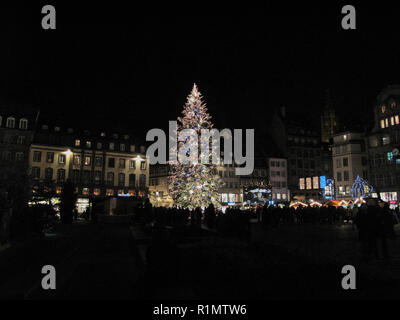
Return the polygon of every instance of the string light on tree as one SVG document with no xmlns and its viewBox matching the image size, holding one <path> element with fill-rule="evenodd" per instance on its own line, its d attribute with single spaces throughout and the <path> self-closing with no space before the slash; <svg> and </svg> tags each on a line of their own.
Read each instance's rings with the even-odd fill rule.
<svg viewBox="0 0 400 320">
<path fill-rule="evenodd" d="M 170 187 L 170 194 L 178 206 L 190 208 L 205 207 L 212 203 L 216 207 L 220 206 L 219 194 L 218 190 L 221 185 L 221 181 L 217 173 L 216 166 L 209 161 L 210 164 L 194 163 L 191 162 L 186 164 L 179 163 L 171 163 Z M 199 137 L 201 136 L 201 129 L 210 129 L 214 126 L 211 121 L 211 116 L 208 114 L 206 106 L 195 83 L 193 88 L 187 99 L 187 101 L 182 112 L 182 116 L 178 118 L 178 132 L 185 129 L 192 129 L 196 131 Z M 201 142 L 197 145 L 192 144 L 189 137 L 186 137 L 186 141 L 180 143 L 178 147 L 186 146 L 187 150 L 185 150 L 187 156 L 190 156 L 190 151 L 194 148 L 198 148 L 198 154 L 201 154 Z M 212 151 L 209 158 L 212 159 Z"/>
</svg>

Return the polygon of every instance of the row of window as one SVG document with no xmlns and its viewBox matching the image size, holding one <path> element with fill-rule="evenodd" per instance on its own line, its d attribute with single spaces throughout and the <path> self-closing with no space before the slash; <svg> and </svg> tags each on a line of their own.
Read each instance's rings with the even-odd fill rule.
<svg viewBox="0 0 400 320">
<path fill-rule="evenodd" d="M 76 139 L 75 142 L 75 147 L 81 147 L 92 148 L 92 142 L 88 140 L 83 144 L 80 139 Z M 127 145 L 123 143 L 119 143 L 119 151 L 123 151 L 121 152 L 127 151 Z M 116 150 L 116 146 L 114 142 L 109 142 L 108 145 L 108 149 L 111 150 Z M 97 142 L 96 144 L 96 148 L 100 150 L 104 147 L 102 142 Z M 129 145 L 129 151 L 131 152 L 135 152 L 135 145 Z M 140 148 L 140 152 L 143 153 L 145 152 L 145 148 L 146 147 L 142 146 Z"/>
<path fill-rule="evenodd" d="M 381 119 L 380 121 L 380 125 L 382 129 L 384 128 L 388 128 L 390 123 L 390 127 L 391 126 L 399 125 L 400 123 L 399 119 L 399 115 L 394 115 L 396 116 L 392 116 L 389 118 Z"/>
<path fill-rule="evenodd" d="M 57 178 L 56 178 L 59 183 L 65 182 L 66 172 L 66 170 L 64 169 L 58 169 L 57 172 Z M 53 180 L 54 172 L 53 168 L 46 168 L 45 171 L 44 179 L 48 181 L 52 181 Z M 39 167 L 32 167 L 32 171 L 31 172 L 32 178 L 36 180 L 40 179 L 40 173 L 41 171 Z"/>
<path fill-rule="evenodd" d="M 299 178 L 299 189 L 301 190 L 305 190 L 305 189 L 309 190 L 314 189 L 319 189 L 320 185 L 319 184 L 319 176 L 313 176 L 315 177 Z"/>
<path fill-rule="evenodd" d="M 139 191 L 138 195 L 135 190 L 128 190 L 126 194 L 123 189 L 119 189 L 115 195 L 115 189 L 107 189 L 109 188 L 105 189 L 105 195 L 110 196 L 119 195 L 124 194 L 124 195 L 128 194 L 131 196 L 135 196 L 139 195 L 140 196 L 145 196 L 143 195 L 145 194 L 140 191 Z M 93 190 L 92 195 L 97 196 L 103 195 L 102 194 L 102 192 L 100 188 L 93 188 Z M 86 187 L 82 187 L 82 195 L 88 196 L 90 193 L 90 188 Z M 55 191 L 58 195 L 62 193 L 62 187 L 60 186 L 56 186 Z M 34 193 L 38 188 L 38 186 L 34 186 Z M 79 192 L 79 188 L 75 188 L 75 192 L 77 193 Z M 50 189 L 52 188 L 47 188 L 48 191 L 52 190 Z"/>
<path fill-rule="evenodd" d="M 87 170 L 83 171 L 81 176 L 81 172 L 78 170 L 72 170 L 72 180 L 74 183 L 78 183 L 81 181 L 84 183 L 91 183 L 91 172 Z M 58 169 L 56 179 L 58 183 L 65 182 L 66 173 L 65 169 Z M 93 180 L 94 184 L 101 184 L 102 176 L 102 171 L 93 171 Z M 48 181 L 53 181 L 54 172 L 53 168 L 45 168 L 45 175 L 44 179 Z M 123 173 L 118 173 L 118 186 L 125 187 L 126 185 L 126 175 Z M 128 174 L 128 183 L 129 187 L 136 187 L 136 174 Z M 113 172 L 107 172 L 106 183 L 109 185 L 114 185 L 115 181 L 114 174 Z M 40 179 L 40 167 L 32 167 L 32 178 L 37 180 Z M 139 187 L 145 187 L 146 183 L 146 175 L 140 173 L 139 178 Z"/>
<path fill-rule="evenodd" d="M 337 189 L 338 195 L 347 196 L 345 195 L 350 195 L 350 186 L 338 186 L 338 191 Z"/>
<path fill-rule="evenodd" d="M 272 170 L 271 171 L 271 177 L 286 177 L 286 173 L 285 171 L 281 171 L 277 170 L 278 171 Z"/>
<path fill-rule="evenodd" d="M 372 168 L 379 167 L 386 165 L 394 165 L 392 164 L 400 165 L 400 159 L 395 159 L 392 152 L 388 152 L 385 154 L 374 154 L 376 155 L 370 157 L 370 165 Z"/>
<path fill-rule="evenodd" d="M 371 175 L 370 183 L 374 186 L 379 187 L 391 186 L 398 185 L 400 184 L 400 173 L 394 174 L 384 173 L 386 174 L 381 174 Z"/>
<path fill-rule="evenodd" d="M 2 154 L 2 159 L 8 161 L 23 161 L 24 159 L 24 153 L 22 152 L 15 152 L 15 158 L 14 156 L 13 158 L 14 153 L 13 153 L 10 151 L 4 151 Z"/>
<path fill-rule="evenodd" d="M 40 151 L 34 151 L 33 156 L 33 162 L 41 162 L 42 152 Z M 92 163 L 92 155 L 85 155 L 83 158 L 83 164 L 86 166 L 90 166 Z M 46 152 L 46 163 L 54 163 L 54 152 Z M 95 163 L 94 163 L 96 167 L 103 167 L 103 156 L 95 156 Z M 58 164 L 66 164 L 66 154 L 59 153 L 58 156 Z M 81 165 L 81 155 L 75 154 L 73 157 L 73 165 Z M 115 168 L 115 158 L 108 158 L 108 168 Z M 120 158 L 118 162 L 120 168 L 126 168 L 126 159 Z M 129 169 L 136 169 L 136 160 L 129 160 Z M 146 167 L 146 161 L 140 161 L 140 169 L 145 171 Z"/>
<path fill-rule="evenodd" d="M 282 167 L 282 168 L 286 167 L 286 162 L 284 161 L 271 160 L 270 164 L 272 168 L 273 167 Z"/>
<path fill-rule="evenodd" d="M 272 199 L 277 200 L 285 200 L 287 199 L 287 195 L 284 193 L 280 194 L 282 193 L 272 193 Z"/>
<path fill-rule="evenodd" d="M 338 182 L 345 181 L 349 181 L 349 171 L 346 170 L 342 172 L 337 172 L 337 180 Z"/>
<path fill-rule="evenodd" d="M 9 117 L 6 119 L 5 126 L 7 128 L 11 128 L 11 129 L 15 128 L 16 123 L 16 119 L 13 117 Z M 28 120 L 24 118 L 19 120 L 19 129 L 25 130 L 28 129 Z M 3 125 L 2 116 L 0 116 L 0 126 L 2 126 Z"/>
<path fill-rule="evenodd" d="M 221 202 L 226 203 L 230 202 L 232 203 L 236 202 L 240 202 L 240 195 L 238 194 L 226 193 L 222 193 L 221 196 Z"/>
<path fill-rule="evenodd" d="M 385 106 L 387 105 L 383 105 L 382 104 L 381 109 L 382 114 L 383 114 L 389 109 Z M 392 101 L 390 105 L 391 109 L 397 108 L 396 107 L 396 102 L 394 101 Z"/>
<path fill-rule="evenodd" d="M 33 154 L 33 162 L 41 162 L 42 156 L 42 152 L 40 151 L 34 151 Z M 47 152 L 46 155 L 46 162 L 49 163 L 53 163 L 54 161 L 54 152 Z M 66 154 L 58 154 L 58 163 L 61 164 L 65 164 L 66 162 Z"/>
<path fill-rule="evenodd" d="M 3 143 L 8 144 L 17 144 L 22 145 L 26 143 L 26 136 L 21 136 L 9 135 L 5 135 L 3 138 Z"/>
</svg>

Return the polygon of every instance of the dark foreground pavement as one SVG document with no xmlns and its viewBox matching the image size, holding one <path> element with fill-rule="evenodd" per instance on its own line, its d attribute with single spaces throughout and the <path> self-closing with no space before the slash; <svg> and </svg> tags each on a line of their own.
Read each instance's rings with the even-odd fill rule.
<svg viewBox="0 0 400 320">
<path fill-rule="evenodd" d="M 391 261 L 372 262 L 367 265 L 361 265 L 355 254 L 357 247 L 356 233 L 351 230 L 332 227 L 315 228 L 303 227 L 286 227 L 275 229 L 255 231 L 252 241 L 221 237 L 207 230 L 192 230 L 188 228 L 181 233 L 173 233 L 178 254 L 173 262 L 167 255 L 164 266 L 173 263 L 175 280 L 153 283 L 151 275 L 145 273 L 145 253 L 151 242 L 151 232 L 142 226 L 130 227 L 123 225 L 93 225 L 82 221 L 71 225 L 57 225 L 57 235 L 36 240 L 0 251 L 0 299 L 99 299 L 196 300 L 225 299 L 243 300 L 248 299 L 342 299 L 397 298 L 400 286 L 397 270 L 397 256 Z M 343 264 L 353 264 L 357 270 L 357 290 L 343 290 L 341 286 Z M 41 268 L 45 265 L 53 265 L 56 269 L 56 290 L 43 290 L 41 286 Z"/>
<path fill-rule="evenodd" d="M 15 248 L 10 248 L 0 253 L 1 265 L 0 293 L 2 298 L 47 299 L 137 299 L 138 291 L 135 285 L 142 272 L 140 259 L 135 249 L 128 226 L 118 225 L 94 225 L 83 222 L 78 222 L 71 225 L 56 225 L 56 236 L 39 239 Z M 56 290 L 43 290 L 41 286 L 41 267 L 47 264 L 56 267 Z"/>
</svg>

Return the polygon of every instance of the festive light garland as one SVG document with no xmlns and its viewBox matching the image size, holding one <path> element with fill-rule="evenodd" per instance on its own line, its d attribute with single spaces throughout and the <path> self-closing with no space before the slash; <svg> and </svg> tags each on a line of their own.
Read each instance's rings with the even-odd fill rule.
<svg viewBox="0 0 400 320">
<path fill-rule="evenodd" d="M 374 190 L 372 186 L 370 185 L 358 175 L 354 182 L 351 188 L 351 195 L 353 200 L 355 199 L 368 197 L 372 195 L 373 190 Z"/>
</svg>

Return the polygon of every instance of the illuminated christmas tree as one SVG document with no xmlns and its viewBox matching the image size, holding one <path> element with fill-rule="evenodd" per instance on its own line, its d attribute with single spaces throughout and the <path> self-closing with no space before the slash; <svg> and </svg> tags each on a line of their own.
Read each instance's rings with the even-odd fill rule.
<svg viewBox="0 0 400 320">
<path fill-rule="evenodd" d="M 216 165 L 211 163 L 212 154 L 210 151 L 210 159 L 209 164 L 202 164 L 200 160 L 196 163 L 192 162 L 185 164 L 179 162 L 171 164 L 170 187 L 170 194 L 174 200 L 177 206 L 188 208 L 205 207 L 212 203 L 215 207 L 220 207 L 219 195 L 218 190 L 221 186 L 221 181 L 217 173 Z M 200 129 L 211 129 L 213 126 L 205 104 L 202 100 L 202 96 L 198 90 L 195 83 L 192 90 L 188 97 L 182 113 L 182 117 L 178 117 L 178 121 L 177 134 L 184 129 L 191 129 L 195 130 L 198 136 L 198 140 L 196 144 L 187 137 L 185 141 L 178 144 L 178 150 L 185 148 L 186 155 L 190 156 L 190 151 L 197 147 L 197 154 L 200 155 L 201 145 L 200 136 L 201 138 Z"/>
</svg>

